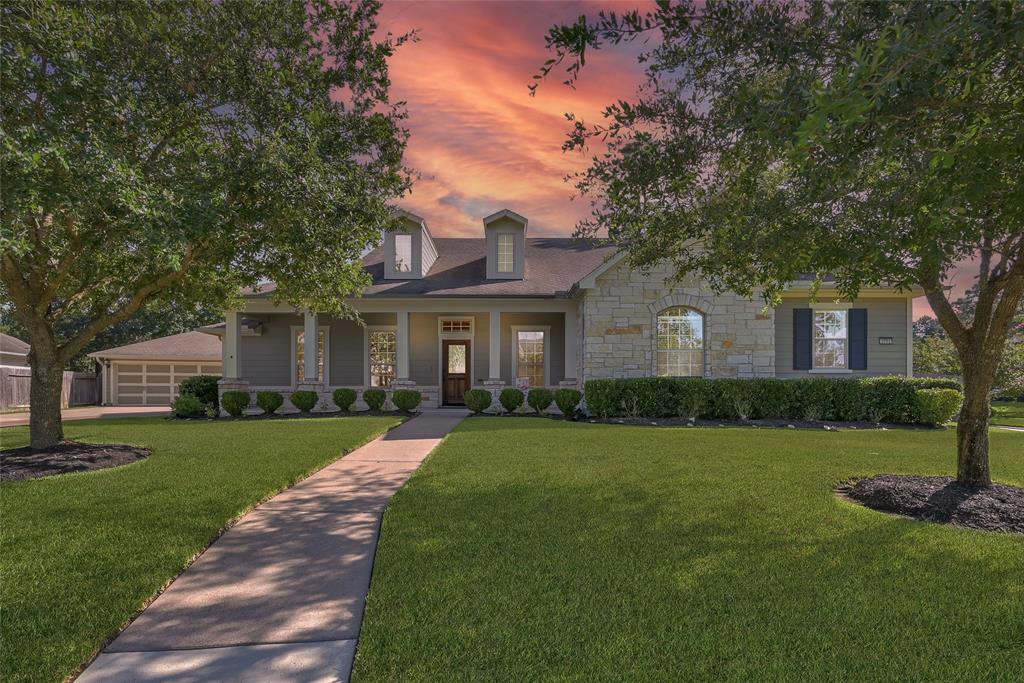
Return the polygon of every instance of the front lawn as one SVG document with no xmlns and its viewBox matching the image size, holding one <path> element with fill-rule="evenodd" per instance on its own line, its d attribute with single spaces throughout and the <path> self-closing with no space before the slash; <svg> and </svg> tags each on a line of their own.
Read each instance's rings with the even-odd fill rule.
<svg viewBox="0 0 1024 683">
<path fill-rule="evenodd" d="M 161 588 L 203 550 L 226 524 L 257 503 L 397 424 L 397 417 L 315 419 L 311 420 L 183 422 L 157 418 L 110 419 L 65 423 L 66 437 L 87 442 L 127 443 L 152 448 L 150 458 L 121 468 L 0 484 L 0 573 L 0 611 L 2 622 L 0 670 L 5 681 L 59 681 L 78 669 Z M 4 428 L 0 433 L 3 449 L 24 446 L 28 439 L 27 428 Z"/>
<path fill-rule="evenodd" d="M 954 432 L 911 430 L 825 432 L 770 429 L 658 428 L 581 424 L 535 419 L 473 418 L 463 423 L 400 491 L 386 512 L 355 670 L 356 682 L 411 680 L 1018 680 L 1024 664 L 1024 537 L 945 527 L 882 514 L 834 497 L 836 481 L 880 472 L 950 474 L 954 465 Z M 1024 485 L 1024 434 L 992 430 L 992 469 L 998 481 Z"/>
<path fill-rule="evenodd" d="M 1024 402 L 993 402 L 992 407 L 993 415 L 990 422 L 995 425 L 1004 425 L 1024 427 Z"/>
</svg>

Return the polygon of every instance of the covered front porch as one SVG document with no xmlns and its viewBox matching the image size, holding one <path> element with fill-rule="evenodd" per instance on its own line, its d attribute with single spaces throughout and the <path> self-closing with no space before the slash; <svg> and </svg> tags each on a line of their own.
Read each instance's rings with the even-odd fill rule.
<svg viewBox="0 0 1024 683">
<path fill-rule="evenodd" d="M 422 392 L 424 407 L 463 406 L 463 393 L 472 388 L 486 389 L 497 395 L 504 387 L 577 386 L 578 369 L 578 337 L 576 300 L 547 298 L 506 300 L 433 299 L 426 297 L 399 300 L 380 298 L 362 299 L 352 302 L 359 315 L 359 321 L 280 307 L 268 301 L 250 300 L 244 310 L 227 313 L 223 347 L 224 378 L 220 390 L 279 391 L 287 397 L 296 390 L 313 390 L 322 396 L 317 411 L 337 410 L 330 397 L 335 389 L 348 386 L 358 393 L 357 407 L 363 407 L 362 392 L 369 388 L 411 388 Z M 306 340 L 316 338 L 317 353 L 308 353 Z"/>
</svg>

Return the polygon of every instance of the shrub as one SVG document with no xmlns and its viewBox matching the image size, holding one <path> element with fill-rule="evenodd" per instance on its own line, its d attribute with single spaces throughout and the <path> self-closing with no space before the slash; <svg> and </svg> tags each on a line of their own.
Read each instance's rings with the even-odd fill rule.
<svg viewBox="0 0 1024 683">
<path fill-rule="evenodd" d="M 616 381 L 621 397 L 621 401 L 625 414 L 631 417 L 666 417 L 676 415 L 675 402 L 673 394 L 674 379 L 661 377 L 652 377 Z"/>
<path fill-rule="evenodd" d="M 234 417 L 238 417 L 242 415 L 244 410 L 250 406 L 251 400 L 249 392 L 240 391 L 226 391 L 221 398 L 221 404 L 225 411 Z"/>
<path fill-rule="evenodd" d="M 343 411 L 349 412 L 357 399 L 357 394 L 355 390 L 348 388 L 339 388 L 334 391 L 332 395 L 333 402 Z"/>
<path fill-rule="evenodd" d="M 608 379 L 587 380 L 584 387 L 584 395 L 588 412 L 599 417 L 604 418 L 615 416 L 620 413 L 622 406 L 622 394 L 621 387 L 616 380 Z"/>
<path fill-rule="evenodd" d="M 177 417 L 181 418 L 201 416 L 205 414 L 206 407 L 202 401 L 192 394 L 186 393 L 181 393 L 171 404 L 173 414 Z"/>
<path fill-rule="evenodd" d="M 832 396 L 832 408 L 835 419 L 845 421 L 858 421 L 867 419 L 868 406 L 867 387 L 860 379 L 838 379 L 833 381 Z"/>
<path fill-rule="evenodd" d="M 393 392 L 392 397 L 392 401 L 399 410 L 409 413 L 416 409 L 421 402 L 422 397 L 419 391 L 408 389 L 400 389 Z"/>
<path fill-rule="evenodd" d="M 464 393 L 464 399 L 466 407 L 474 413 L 478 414 L 483 412 L 489 408 L 492 402 L 492 396 L 489 391 L 482 389 L 470 389 Z"/>
<path fill-rule="evenodd" d="M 788 380 L 792 383 L 791 390 L 791 397 L 787 417 L 812 421 L 834 419 L 833 386 L 835 380 L 828 378 L 808 378 L 804 379 Z"/>
<path fill-rule="evenodd" d="M 682 378 L 674 381 L 672 394 L 673 398 L 673 415 L 686 418 L 696 419 L 704 413 L 710 404 L 710 381 L 700 378 Z"/>
<path fill-rule="evenodd" d="M 539 414 L 543 413 L 552 403 L 554 399 L 553 392 L 548 389 L 539 387 L 530 390 L 526 399 L 527 403 Z"/>
<path fill-rule="evenodd" d="M 524 399 L 524 395 L 522 391 L 516 388 L 510 387 L 502 390 L 499 396 L 499 401 L 505 410 L 510 413 L 515 412 L 519 407 L 523 405 Z"/>
<path fill-rule="evenodd" d="M 315 391 L 301 390 L 292 393 L 290 399 L 293 405 L 303 413 L 308 413 L 316 406 L 319 397 Z"/>
<path fill-rule="evenodd" d="M 573 417 L 576 408 L 580 402 L 582 395 L 578 390 L 570 388 L 559 388 L 554 393 L 554 402 L 565 417 Z"/>
<path fill-rule="evenodd" d="M 211 375 L 195 375 L 182 381 L 179 386 L 179 394 L 189 394 L 197 398 L 202 403 L 212 405 L 218 405 L 218 385 L 219 377 Z"/>
<path fill-rule="evenodd" d="M 749 381 L 738 379 L 720 379 L 712 381 L 711 402 L 713 409 L 713 417 L 719 419 L 746 419 L 750 417 L 752 410 Z"/>
<path fill-rule="evenodd" d="M 917 389 L 915 393 L 919 422 L 923 424 L 941 425 L 951 420 L 960 410 L 963 400 L 963 396 L 959 391 L 952 389 L 930 388 L 932 389 Z"/>
<path fill-rule="evenodd" d="M 759 419 L 775 419 L 782 418 L 787 415 L 789 409 L 790 395 L 790 389 L 788 384 L 781 380 L 765 378 L 756 378 L 748 380 L 751 405 L 752 417 Z"/>
<path fill-rule="evenodd" d="M 284 399 L 281 393 L 274 391 L 257 391 L 256 401 L 257 405 L 263 410 L 264 414 L 272 414 L 283 405 Z"/>
<path fill-rule="evenodd" d="M 368 389 L 363 392 L 363 399 L 371 410 L 379 412 L 382 411 L 387 399 L 387 393 L 382 389 L 375 388 L 371 389 Z"/>
</svg>

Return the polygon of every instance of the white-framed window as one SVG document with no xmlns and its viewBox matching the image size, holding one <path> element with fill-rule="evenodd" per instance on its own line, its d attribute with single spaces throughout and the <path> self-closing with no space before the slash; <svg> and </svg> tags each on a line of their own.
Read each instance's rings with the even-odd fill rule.
<svg viewBox="0 0 1024 683">
<path fill-rule="evenodd" d="M 413 250 L 412 243 L 412 235 L 401 233 L 394 234 L 394 266 L 395 272 L 404 273 L 409 273 L 412 269 L 412 254 Z"/>
<path fill-rule="evenodd" d="M 291 344 L 293 361 L 292 366 L 292 384 L 307 381 L 305 374 L 305 364 L 306 344 L 304 326 L 292 326 Z M 317 353 L 317 379 L 312 381 L 325 382 L 328 375 L 328 355 L 326 351 L 329 346 L 329 329 L 326 325 L 318 328 Z"/>
<path fill-rule="evenodd" d="M 497 236 L 497 272 L 502 273 L 510 273 L 514 272 L 515 266 L 515 243 L 516 235 L 508 233 L 499 233 Z"/>
<path fill-rule="evenodd" d="M 512 355 L 513 365 L 513 374 L 515 379 L 524 378 L 529 379 L 529 387 L 542 387 L 550 384 L 549 359 L 550 328 L 546 326 L 540 327 L 529 327 L 513 326 L 512 330 L 514 346 Z"/>
<path fill-rule="evenodd" d="M 816 309 L 813 313 L 813 338 L 812 357 L 814 369 L 825 369 L 842 370 L 848 368 L 849 352 L 848 326 L 849 320 L 849 312 L 845 309 Z"/>
<path fill-rule="evenodd" d="M 372 387 L 389 387 L 396 376 L 397 362 L 397 331 L 393 328 L 368 328 L 367 336 L 368 385 Z"/>
<path fill-rule="evenodd" d="M 463 332 L 473 333 L 473 318 L 444 318 L 440 320 L 440 332 L 444 333 Z"/>
<path fill-rule="evenodd" d="M 682 377 L 703 377 L 705 368 L 704 317 L 698 310 L 677 306 L 665 309 L 658 313 L 656 323 L 656 341 L 657 347 L 656 372 L 659 376 Z"/>
</svg>

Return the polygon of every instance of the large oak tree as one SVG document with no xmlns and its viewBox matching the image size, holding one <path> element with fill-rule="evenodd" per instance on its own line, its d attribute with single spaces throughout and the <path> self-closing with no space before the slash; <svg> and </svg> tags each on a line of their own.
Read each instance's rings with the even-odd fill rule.
<svg viewBox="0 0 1024 683">
<path fill-rule="evenodd" d="M 957 432 L 959 482 L 971 485 L 989 484 L 988 433 L 990 393 L 1009 327 L 1024 290 L 1024 5 L 1018 2 L 817 2 L 732 0 L 700 2 L 660 0 L 654 12 L 600 15 L 550 29 L 546 43 L 555 53 L 536 78 L 565 67 L 571 85 L 591 51 L 634 39 L 648 41 L 640 56 L 647 78 L 638 92 L 611 105 L 598 126 L 576 120 L 566 148 L 579 150 L 598 137 L 608 146 L 577 179 L 578 188 L 594 200 L 594 216 L 579 227 L 585 235 L 601 229 L 626 249 L 634 266 L 647 266 L 667 258 L 683 272 L 700 271 L 714 286 L 749 294 L 762 287 L 770 304 L 801 271 L 832 275 L 842 296 L 853 299 L 864 286 L 921 287 L 956 349 L 963 368 L 965 401 Z M 972 320 L 961 320 L 951 306 L 946 278 L 957 263 L 975 266 L 979 293 Z"/>
<path fill-rule="evenodd" d="M 279 283 L 279 298 L 298 306 L 341 312 L 345 299 L 366 284 L 359 256 L 392 221 L 389 203 L 405 191 L 403 109 L 389 101 L 388 57 L 406 37 L 377 36 L 378 2 L 199 0 L 68 3 L 42 0 L 12 0 L 2 5 L 2 203 L 0 207 L 0 281 L 4 296 L 31 343 L 31 445 L 44 449 L 62 439 L 59 399 L 62 368 L 100 332 L 162 302 L 222 308 L 236 299 L 241 287 L 269 278 Z"/>
</svg>

